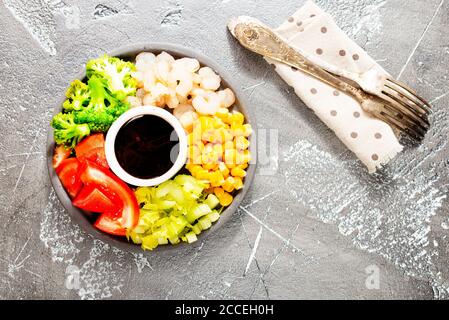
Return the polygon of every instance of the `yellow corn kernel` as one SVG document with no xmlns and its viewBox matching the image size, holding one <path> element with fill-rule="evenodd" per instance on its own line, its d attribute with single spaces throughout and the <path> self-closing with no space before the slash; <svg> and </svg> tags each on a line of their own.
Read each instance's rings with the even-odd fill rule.
<svg viewBox="0 0 449 320">
<path fill-rule="evenodd" d="M 225 141 L 226 137 L 226 130 L 223 128 L 219 128 L 214 131 L 214 141 L 211 141 L 216 144 L 221 144 Z"/>
<path fill-rule="evenodd" d="M 237 152 L 234 148 L 230 149 L 225 148 L 224 157 L 224 161 L 229 168 L 229 165 L 234 165 L 236 164 Z"/>
<path fill-rule="evenodd" d="M 251 160 L 251 154 L 249 150 L 244 150 L 244 162 L 242 163 L 249 163 Z"/>
<path fill-rule="evenodd" d="M 199 120 L 201 131 L 205 131 L 209 129 L 213 129 L 213 118 L 206 116 L 202 116 L 198 118 L 200 119 Z"/>
<path fill-rule="evenodd" d="M 225 143 L 225 142 L 233 139 L 233 137 L 228 131 L 226 128 L 222 127 L 215 130 L 214 137 L 214 141 L 210 141 L 217 144 L 219 143 L 221 144 Z"/>
<path fill-rule="evenodd" d="M 215 152 L 214 149 L 213 145 L 209 143 L 209 144 L 206 145 L 201 156 L 202 162 L 204 164 L 218 164 L 221 154 Z"/>
<path fill-rule="evenodd" d="M 232 141 L 227 141 L 222 145 L 224 145 L 224 149 L 227 150 L 234 149 L 235 147 L 234 141 L 230 140 Z"/>
<path fill-rule="evenodd" d="M 227 192 L 232 192 L 234 189 L 235 178 L 230 176 L 225 180 L 225 181 L 222 186 L 223 189 Z"/>
<path fill-rule="evenodd" d="M 224 136 L 224 137 L 223 141 L 226 142 L 232 141 L 234 137 L 231 130 L 229 129 L 225 129 Z"/>
<path fill-rule="evenodd" d="M 231 115 L 228 113 L 224 113 L 222 114 L 216 114 L 215 116 L 221 120 L 222 124 L 222 126 L 226 126 L 230 124 L 231 120 Z"/>
<path fill-rule="evenodd" d="M 190 133 L 187 136 L 187 142 L 189 146 L 193 144 L 194 144 L 195 141 L 193 133 L 194 132 Z"/>
<path fill-rule="evenodd" d="M 218 164 L 211 161 L 211 162 L 203 164 L 203 168 L 207 170 L 217 170 L 218 166 Z"/>
<path fill-rule="evenodd" d="M 244 116 L 243 114 L 239 112 L 236 112 L 231 115 L 231 121 L 232 125 L 243 125 L 244 121 Z"/>
<path fill-rule="evenodd" d="M 219 198 L 223 196 L 225 192 L 221 187 L 215 187 L 214 190 L 214 194 Z"/>
<path fill-rule="evenodd" d="M 238 177 L 242 178 L 246 176 L 246 174 L 245 170 L 242 169 L 238 167 L 236 167 L 231 170 L 231 175 L 234 177 Z"/>
<path fill-rule="evenodd" d="M 244 130 L 244 134 L 242 134 L 246 137 L 249 137 L 252 133 L 253 129 L 252 131 L 252 128 L 250 124 L 247 124 L 243 125 Z"/>
<path fill-rule="evenodd" d="M 195 165 L 203 163 L 202 162 L 202 154 L 200 148 L 196 146 L 192 146 L 189 148 L 188 155 L 188 159 L 189 157 L 188 163 Z"/>
<path fill-rule="evenodd" d="M 235 179 L 234 186 L 235 190 L 239 190 L 243 188 L 243 182 L 241 178 L 239 177 L 235 177 Z"/>
<path fill-rule="evenodd" d="M 236 153 L 235 160 L 235 164 L 238 165 L 244 164 L 248 163 L 251 159 L 251 156 L 249 150 L 243 150 L 245 151 L 237 150 Z"/>
<path fill-rule="evenodd" d="M 215 137 L 214 130 L 210 129 L 209 129 L 202 131 L 201 140 L 203 141 L 210 142 L 214 142 Z"/>
<path fill-rule="evenodd" d="M 239 136 L 244 136 L 245 132 L 245 130 L 244 125 L 231 125 L 232 134 L 236 137 Z"/>
<path fill-rule="evenodd" d="M 222 119 L 221 119 L 217 117 L 213 117 L 213 125 L 215 129 L 219 129 L 227 126 Z"/>
<path fill-rule="evenodd" d="M 248 163 L 243 163 L 245 164 L 240 164 L 236 167 L 238 167 L 244 170 L 248 168 Z"/>
<path fill-rule="evenodd" d="M 249 143 L 248 139 L 247 139 L 243 136 L 239 136 L 235 137 L 235 144 L 236 148 L 240 150 L 244 150 L 248 148 L 250 143 Z"/>
<path fill-rule="evenodd" d="M 196 178 L 200 180 L 209 180 L 210 176 L 210 174 L 207 170 L 203 169 L 201 170 L 199 170 L 196 174 Z"/>
<path fill-rule="evenodd" d="M 192 175 L 196 175 L 199 171 L 203 170 L 202 166 L 197 164 L 189 164 L 185 167 L 191 172 Z"/>
<path fill-rule="evenodd" d="M 207 194 L 211 194 L 214 193 L 214 188 L 212 187 L 210 187 L 206 189 L 203 191 Z"/>
<path fill-rule="evenodd" d="M 210 173 L 210 177 L 209 179 L 212 186 L 213 187 L 218 187 L 224 184 L 225 180 L 223 176 L 220 171 L 217 170 Z"/>
<path fill-rule="evenodd" d="M 193 123 L 193 128 L 191 133 L 190 134 L 192 137 L 192 141 L 196 141 L 201 140 L 201 135 L 203 130 L 201 124 L 202 123 L 198 120 Z"/>
<path fill-rule="evenodd" d="M 225 179 L 228 177 L 230 172 L 228 168 L 224 162 L 220 162 L 218 166 L 218 168 L 222 174 Z"/>
<path fill-rule="evenodd" d="M 226 165 L 230 170 L 236 167 L 238 165 L 234 163 L 226 163 Z"/>
<path fill-rule="evenodd" d="M 213 153 L 219 156 L 220 157 L 222 157 L 223 151 L 223 145 L 220 143 L 216 144 L 214 144 L 213 147 Z"/>
<path fill-rule="evenodd" d="M 232 202 L 233 200 L 233 196 L 228 193 L 225 193 L 220 197 L 217 196 L 219 200 L 221 205 L 225 207 L 225 206 L 229 206 Z"/>
<path fill-rule="evenodd" d="M 229 113 L 219 118 L 226 124 L 229 125 L 232 123 L 232 115 Z"/>
</svg>

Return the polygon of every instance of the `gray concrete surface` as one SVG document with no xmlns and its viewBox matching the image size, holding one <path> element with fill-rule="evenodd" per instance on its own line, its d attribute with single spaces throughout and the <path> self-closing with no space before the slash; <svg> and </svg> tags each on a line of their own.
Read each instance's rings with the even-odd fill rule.
<svg viewBox="0 0 449 320">
<path fill-rule="evenodd" d="M 421 147 L 409 147 L 387 167 L 371 177 L 357 160 L 272 71 L 262 59 L 244 50 L 233 41 L 224 27 L 230 17 L 244 14 L 254 16 L 273 26 L 278 25 L 305 1 L 169 0 L 164 1 L 88 0 L 2 0 L 0 4 L 0 249 L 0 297 L 28 299 L 128 298 L 147 299 L 199 299 L 224 298 L 263 299 L 332 298 L 343 299 L 394 298 L 443 299 L 449 296 L 448 244 L 449 204 L 447 197 L 449 182 L 448 108 L 449 98 L 449 0 L 317 0 L 348 33 L 391 73 L 414 86 L 434 103 L 433 126 Z M 138 255 L 120 251 L 88 236 L 74 224 L 52 191 L 45 166 L 45 139 L 52 111 L 61 94 L 86 60 L 125 44 L 146 41 L 170 41 L 194 48 L 214 58 L 233 74 L 248 97 L 260 128 L 277 130 L 279 134 L 279 154 L 270 153 L 272 166 L 263 164 L 245 201 L 230 223 L 196 246 L 172 255 L 154 253 Z M 79 269 L 80 285 L 78 289 L 66 285 L 67 273 Z M 372 272 L 379 274 L 379 289 L 368 275 Z M 266 175 L 269 168 L 274 174 Z"/>
</svg>

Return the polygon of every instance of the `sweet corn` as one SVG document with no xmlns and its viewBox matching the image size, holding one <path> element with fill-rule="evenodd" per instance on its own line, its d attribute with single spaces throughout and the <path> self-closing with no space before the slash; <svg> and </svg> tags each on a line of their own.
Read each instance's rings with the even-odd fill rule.
<svg viewBox="0 0 449 320">
<path fill-rule="evenodd" d="M 225 192 L 222 188 L 218 187 L 215 187 L 214 190 L 214 194 L 219 198 L 223 196 Z"/>
<path fill-rule="evenodd" d="M 237 152 L 235 149 L 230 149 L 226 148 L 224 154 L 224 158 L 225 162 L 228 166 L 229 168 L 229 165 L 234 165 L 236 164 Z"/>
<path fill-rule="evenodd" d="M 231 125 L 243 125 L 244 123 L 244 116 L 243 114 L 239 112 L 236 112 L 231 115 Z"/>
<path fill-rule="evenodd" d="M 222 187 L 226 192 L 232 192 L 234 189 L 235 178 L 230 176 L 224 181 L 224 185 L 223 183 Z"/>
<path fill-rule="evenodd" d="M 226 129 L 224 135 L 224 140 L 222 140 L 226 142 L 231 141 L 232 143 L 233 138 L 234 138 L 231 131 L 232 130 Z"/>
<path fill-rule="evenodd" d="M 248 168 L 248 163 L 243 163 L 245 164 L 241 164 L 236 167 L 238 167 L 244 170 Z"/>
<path fill-rule="evenodd" d="M 252 128 L 250 124 L 245 124 L 243 125 L 244 131 L 244 136 L 247 137 L 251 135 L 252 133 Z"/>
<path fill-rule="evenodd" d="M 193 174 L 191 175 L 195 175 L 202 170 L 203 170 L 203 167 L 201 165 L 195 164 L 189 164 L 187 165 L 191 167 L 190 168 L 186 166 L 186 168 Z"/>
<path fill-rule="evenodd" d="M 243 163 L 249 163 L 251 160 L 251 154 L 249 150 L 244 150 L 243 155 L 244 153 L 244 159 Z"/>
<path fill-rule="evenodd" d="M 248 139 L 247 139 L 243 136 L 237 136 L 239 137 L 235 137 L 235 144 L 236 148 L 240 150 L 244 150 L 248 148 L 249 147 L 249 143 Z"/>
<path fill-rule="evenodd" d="M 238 177 L 242 178 L 246 176 L 246 174 L 245 170 L 242 169 L 238 167 L 236 167 L 231 170 L 231 175 L 234 177 Z"/>
<path fill-rule="evenodd" d="M 210 176 L 210 174 L 207 170 L 201 169 L 203 170 L 199 170 L 194 177 L 200 180 L 209 180 Z"/>
<path fill-rule="evenodd" d="M 232 134 L 236 137 L 239 136 L 244 136 L 245 134 L 245 129 L 243 125 L 238 124 L 236 125 L 231 125 Z"/>
<path fill-rule="evenodd" d="M 235 148 L 235 144 L 233 140 L 232 142 L 232 138 L 231 141 L 226 141 L 224 144 L 224 149 L 227 150 L 231 150 Z"/>
<path fill-rule="evenodd" d="M 209 179 L 212 187 L 218 187 L 224 184 L 225 182 L 225 180 L 223 176 L 220 171 L 216 170 L 211 173 Z"/>
<path fill-rule="evenodd" d="M 200 118 L 199 116 L 199 122 L 201 131 L 205 131 L 214 127 L 214 122 L 213 124 L 214 119 L 210 117 L 205 116 L 201 116 Z"/>
<path fill-rule="evenodd" d="M 218 168 L 218 164 L 211 161 L 211 162 L 203 164 L 203 168 L 207 170 L 217 170 Z"/>
<path fill-rule="evenodd" d="M 229 206 L 232 202 L 233 200 L 233 196 L 230 194 L 225 192 L 221 197 L 219 197 L 217 196 L 219 200 L 221 205 L 225 207 L 225 206 Z"/>
<path fill-rule="evenodd" d="M 207 188 L 206 193 L 214 193 L 219 200 L 222 206 L 227 206 L 231 204 L 233 200 L 232 191 L 243 189 L 243 179 L 246 175 L 246 169 L 251 158 L 249 150 L 250 141 L 246 138 L 253 133 L 250 124 L 244 124 L 245 118 L 241 112 L 236 112 L 230 113 L 227 108 L 222 108 L 213 116 L 201 115 L 194 123 L 192 132 L 188 136 L 189 151 L 188 156 L 189 160 L 186 167 L 196 179 L 203 180 Z"/>
<path fill-rule="evenodd" d="M 215 188 L 211 187 L 206 189 L 203 191 L 207 194 L 213 194 L 214 193 L 214 189 Z"/>
<path fill-rule="evenodd" d="M 222 174 L 225 179 L 229 176 L 230 172 L 229 168 L 228 168 L 224 162 L 220 162 L 218 166 L 218 168 Z"/>
<path fill-rule="evenodd" d="M 243 188 L 243 183 L 242 178 L 238 177 L 234 177 L 234 186 L 235 190 L 239 190 Z"/>
</svg>

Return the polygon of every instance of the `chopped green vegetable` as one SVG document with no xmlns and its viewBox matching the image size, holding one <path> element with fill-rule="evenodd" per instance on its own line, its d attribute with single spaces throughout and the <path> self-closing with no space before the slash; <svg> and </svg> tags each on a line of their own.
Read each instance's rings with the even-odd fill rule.
<svg viewBox="0 0 449 320">
<path fill-rule="evenodd" d="M 218 197 L 213 194 L 209 194 L 206 199 L 205 203 L 212 209 L 213 209 L 219 205 L 219 201 Z"/>
<path fill-rule="evenodd" d="M 136 189 L 135 193 L 137 200 L 141 207 L 138 225 L 132 230 L 128 232 L 128 236 L 134 243 L 141 244 L 143 249 L 151 250 L 160 245 L 171 243 L 176 244 L 182 241 L 189 243 L 195 242 L 198 234 L 202 231 L 210 228 L 212 223 L 218 220 L 220 216 L 220 211 L 216 209 L 219 204 L 218 198 L 214 195 L 210 194 L 207 196 L 203 193 L 205 186 L 203 182 L 187 175 L 178 175 L 172 180 L 167 181 L 156 187 L 140 187 Z"/>
<path fill-rule="evenodd" d="M 104 54 L 102 57 L 89 61 L 86 66 L 86 73 L 89 78 L 94 75 L 102 80 L 112 95 L 121 100 L 130 95 L 134 95 L 136 93 L 137 81 L 131 76 L 132 72 L 136 70 L 134 64 L 120 59 L 116 57 L 112 57 Z"/>
<path fill-rule="evenodd" d="M 188 243 L 192 243 L 196 241 L 197 241 L 197 237 L 195 233 L 191 231 L 186 234 L 186 240 Z"/>
<path fill-rule="evenodd" d="M 71 84 L 69 88 L 66 93 L 67 100 L 63 103 L 63 110 L 67 112 L 76 111 L 80 110 L 89 103 L 90 96 L 89 87 L 84 83 L 79 80 L 74 80 Z"/>
<path fill-rule="evenodd" d="M 100 78 L 93 76 L 88 81 L 88 85 L 90 93 L 90 101 L 87 106 L 74 113 L 76 123 L 85 123 L 89 125 L 92 132 L 106 132 L 115 120 L 122 114 L 129 109 L 129 105 L 121 101 L 109 94 Z"/>
<path fill-rule="evenodd" d="M 90 127 L 86 124 L 78 124 L 74 122 L 74 113 L 59 113 L 53 117 L 51 124 L 54 129 L 54 137 L 56 144 L 64 144 L 74 149 L 75 145 L 81 141 L 83 137 L 90 135 Z"/>
<path fill-rule="evenodd" d="M 122 114 L 129 109 L 129 104 L 123 100 L 130 95 L 135 95 L 137 86 L 136 80 L 131 77 L 131 73 L 135 70 L 135 66 L 131 62 L 127 62 L 115 57 L 105 56 L 88 62 L 86 68 L 86 72 L 88 80 L 87 84 L 77 80 L 73 81 L 66 93 L 67 100 L 63 104 L 63 112 L 57 115 L 52 122 L 52 126 L 55 130 L 55 140 L 57 144 L 62 143 L 73 148 L 83 137 L 91 132 L 106 132 L 115 120 Z M 68 123 L 60 124 L 61 120 L 63 120 Z M 66 116 L 62 114 L 70 114 L 70 116 Z M 88 127 L 89 132 L 85 134 Z"/>
</svg>

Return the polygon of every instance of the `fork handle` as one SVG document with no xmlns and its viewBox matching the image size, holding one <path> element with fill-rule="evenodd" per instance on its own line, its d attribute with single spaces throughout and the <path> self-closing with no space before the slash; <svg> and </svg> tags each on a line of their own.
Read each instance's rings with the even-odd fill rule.
<svg viewBox="0 0 449 320">
<path fill-rule="evenodd" d="M 302 54 L 290 46 L 279 36 L 269 28 L 260 23 L 250 22 L 252 23 L 237 24 L 234 31 L 236 37 L 242 45 L 249 50 L 282 63 L 289 65 L 302 71 L 353 97 L 359 103 L 364 107 L 366 99 L 372 99 L 372 96 L 333 75 L 308 59 Z"/>
</svg>

